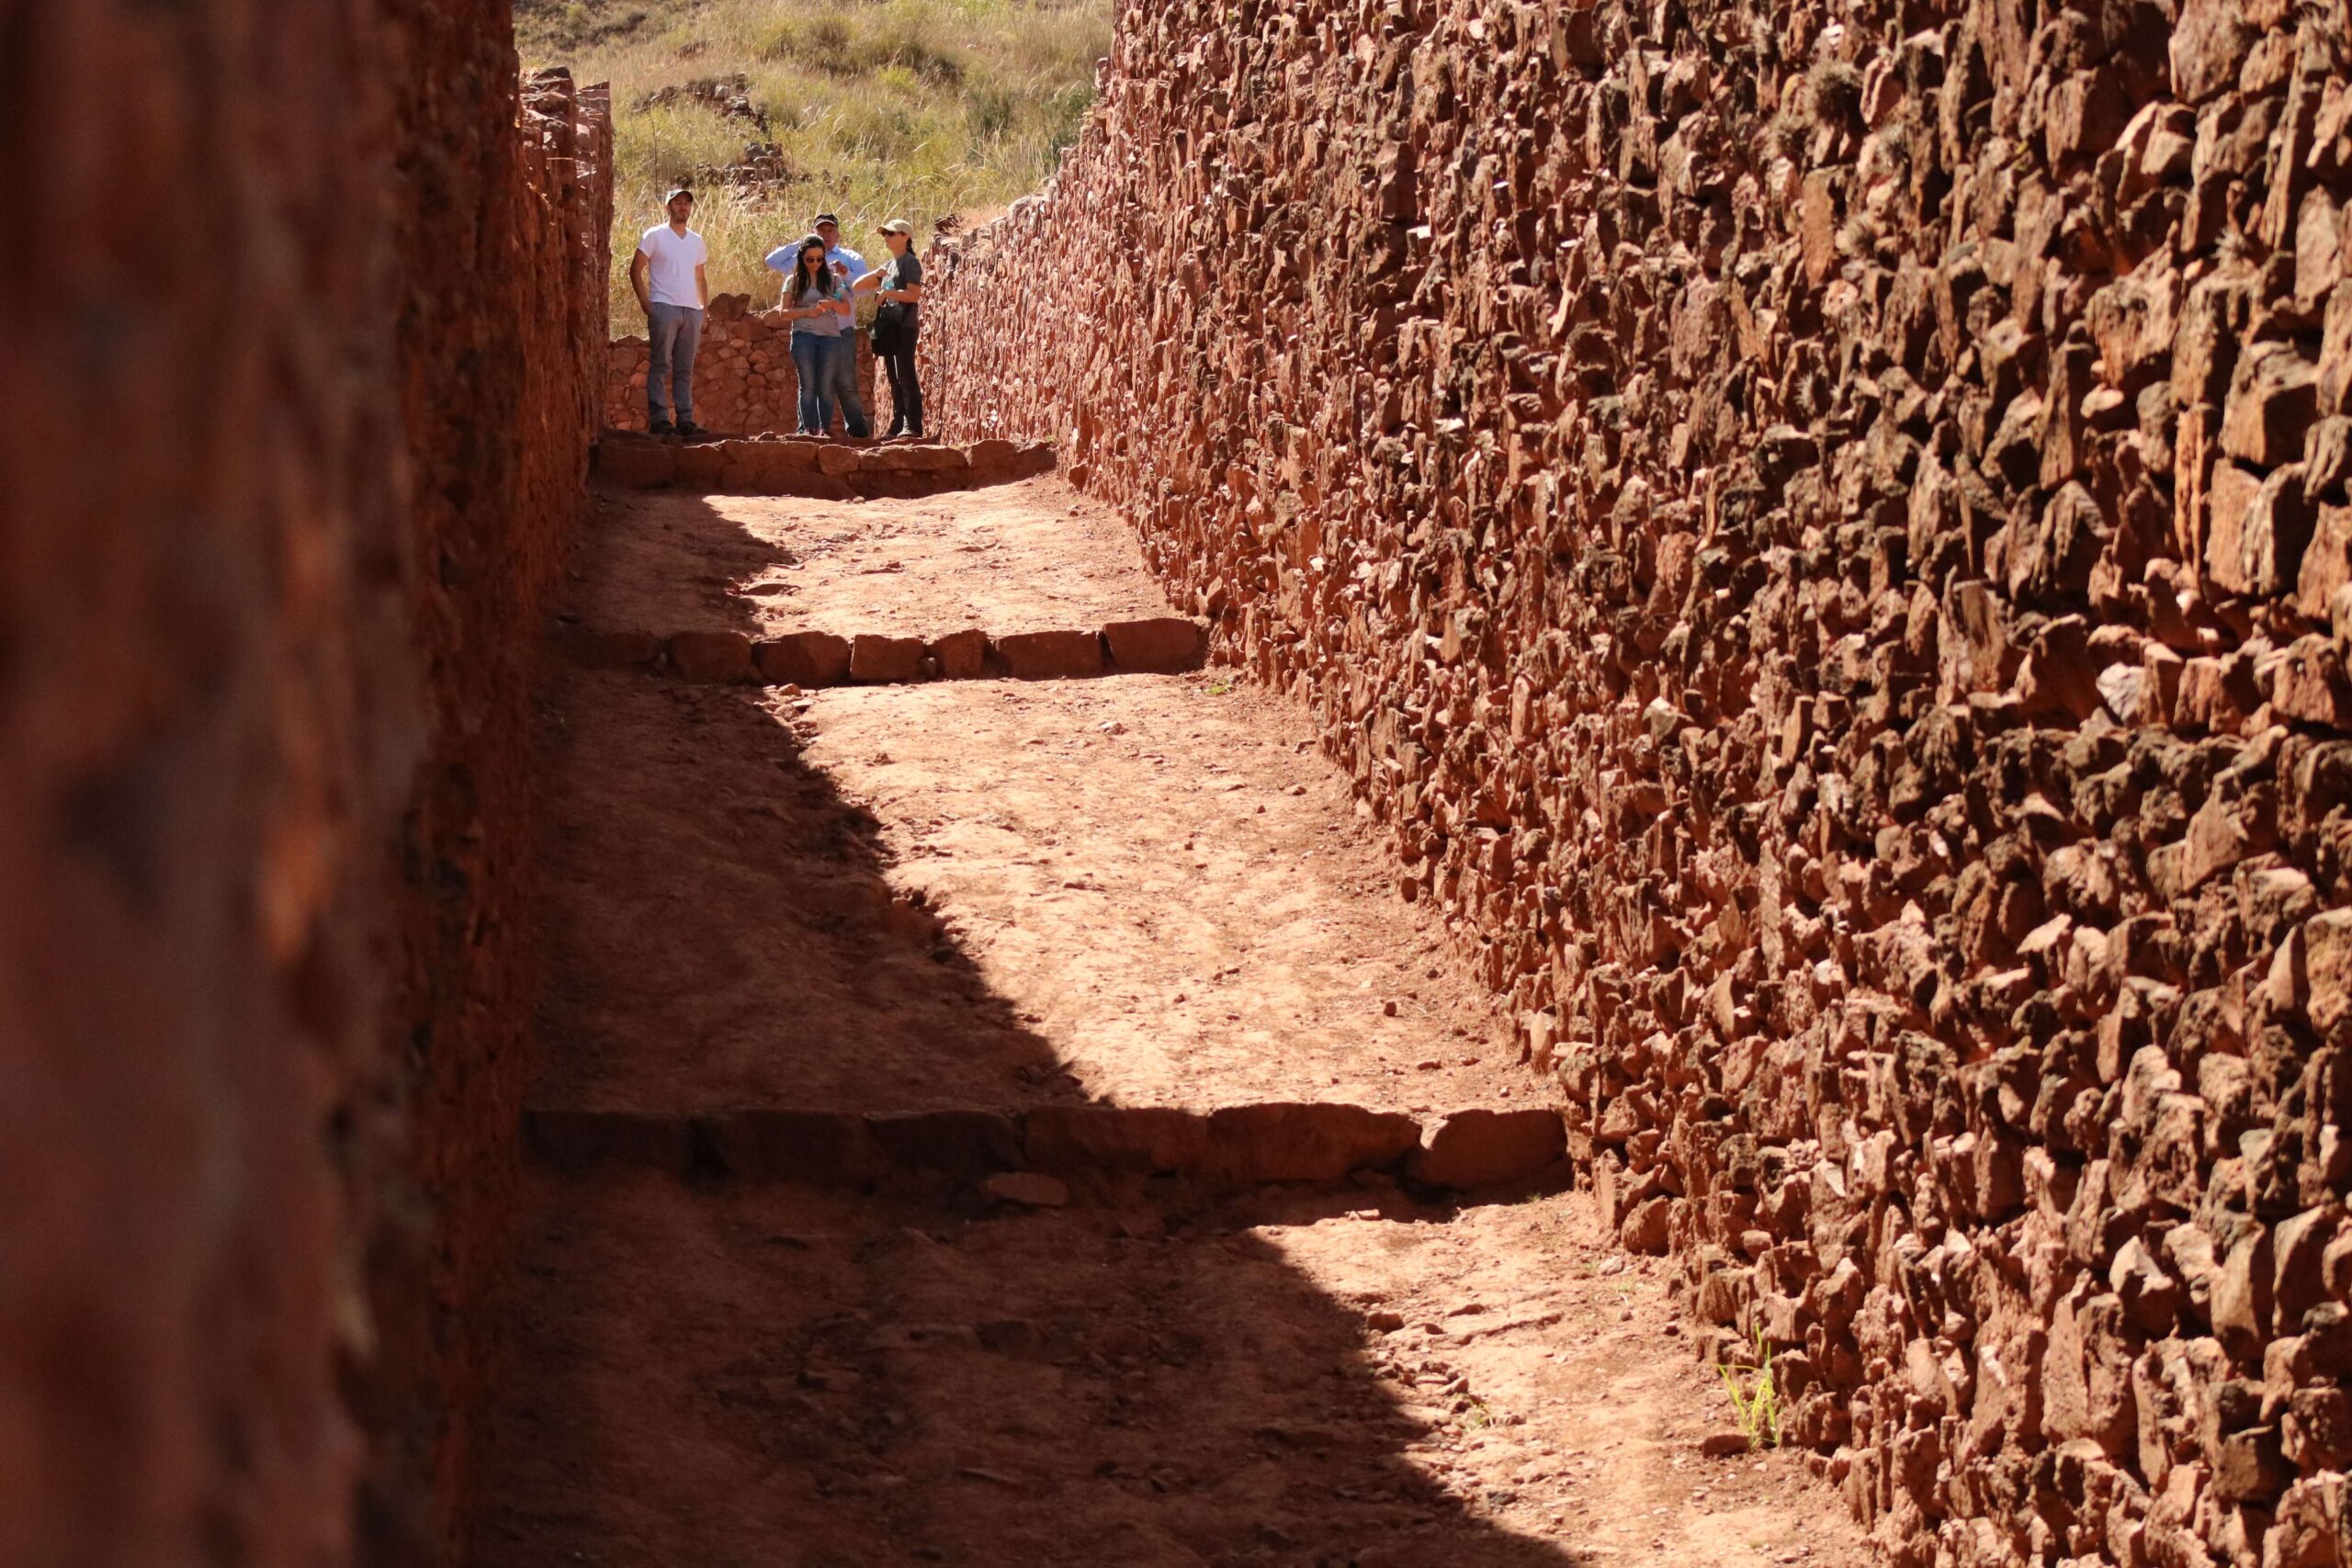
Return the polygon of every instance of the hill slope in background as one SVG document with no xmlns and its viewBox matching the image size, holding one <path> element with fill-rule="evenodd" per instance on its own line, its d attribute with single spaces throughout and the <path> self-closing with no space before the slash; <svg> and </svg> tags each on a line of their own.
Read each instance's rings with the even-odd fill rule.
<svg viewBox="0 0 2352 1568">
<path fill-rule="evenodd" d="M 569 65 L 582 81 L 610 80 L 616 113 L 616 194 L 611 298 L 616 335 L 643 331 L 627 276 L 638 234 L 659 220 L 662 191 L 684 179 L 698 191 L 697 226 L 710 244 L 712 289 L 772 300 L 779 281 L 761 265 L 766 251 L 802 235 L 818 209 L 840 213 L 848 243 L 873 258 L 884 254 L 875 225 L 901 215 L 927 232 L 937 222 L 1000 207 L 1037 186 L 1076 134 L 1093 96 L 1093 62 L 1110 50 L 1112 0 L 518 0 L 516 28 L 526 63 Z"/>
</svg>

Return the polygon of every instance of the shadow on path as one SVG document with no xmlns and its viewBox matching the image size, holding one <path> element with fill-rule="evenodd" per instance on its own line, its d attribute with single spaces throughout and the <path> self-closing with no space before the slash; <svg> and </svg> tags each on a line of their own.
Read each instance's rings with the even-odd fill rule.
<svg viewBox="0 0 2352 1568">
<path fill-rule="evenodd" d="M 605 1564 L 815 1568 L 929 1562 L 968 1565 L 1349 1564 L 1565 1565 L 1585 1561 L 1509 1517 L 1510 1499 L 1453 1495 L 1408 1453 L 1435 1407 L 1411 1406 L 1369 1364 L 1380 1336 L 1227 1211 L 1171 1208 L 1146 1190 L 1057 1212 L 1005 1210 L 960 1187 L 925 1195 L 859 1194 L 788 1186 L 695 1188 L 654 1175 L 567 1177 L 537 1170 L 527 1184 L 509 1366 L 494 1398 L 471 1555 L 479 1568 Z M 541 698 L 543 1074 L 534 1105 L 648 1110 L 764 1105 L 881 1111 L 1084 1101 L 1047 1045 L 985 981 L 948 924 L 893 891 L 877 823 L 805 761 L 786 698 L 560 668 Z M 1400 1220 L 1442 1224 L 1388 1193 Z"/>
</svg>

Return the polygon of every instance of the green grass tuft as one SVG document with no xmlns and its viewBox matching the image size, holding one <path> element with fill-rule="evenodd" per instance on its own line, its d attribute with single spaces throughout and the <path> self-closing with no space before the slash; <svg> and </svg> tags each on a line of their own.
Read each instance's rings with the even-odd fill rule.
<svg viewBox="0 0 2352 1568">
<path fill-rule="evenodd" d="M 1754 1338 L 1756 1361 L 1741 1367 L 1724 1366 L 1717 1368 L 1734 1407 L 1736 1420 L 1752 1450 L 1778 1447 L 1780 1440 L 1781 1408 L 1772 1363 L 1772 1355 L 1760 1325 L 1756 1327 Z"/>
</svg>

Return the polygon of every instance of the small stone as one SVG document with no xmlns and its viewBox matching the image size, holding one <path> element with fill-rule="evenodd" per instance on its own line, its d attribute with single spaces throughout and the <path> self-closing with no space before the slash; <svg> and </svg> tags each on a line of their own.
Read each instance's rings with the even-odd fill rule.
<svg viewBox="0 0 2352 1568">
<path fill-rule="evenodd" d="M 1035 1207 L 1057 1208 L 1066 1206 L 1071 1198 L 1068 1186 L 1057 1178 L 1038 1172 L 1015 1171 L 996 1173 L 982 1182 L 982 1190 L 997 1200 Z"/>
<path fill-rule="evenodd" d="M 752 649 L 750 639 L 741 633 L 731 631 L 690 631 L 676 633 L 670 640 L 668 650 L 671 664 L 680 676 L 689 681 L 727 682 L 748 682 L 753 678 Z"/>
<path fill-rule="evenodd" d="M 1746 1433 L 1736 1429 L 1719 1429 L 1703 1436 L 1699 1444 L 1700 1452 L 1705 1457 L 1715 1458 L 1730 1457 L 1744 1454 L 1749 1450 L 1751 1444 Z"/>
<path fill-rule="evenodd" d="M 1099 675 L 1103 669 L 1101 634 L 1091 631 L 1045 631 L 1001 636 L 994 639 L 993 647 L 1010 673 L 1017 679 L 1047 679 Z"/>
</svg>

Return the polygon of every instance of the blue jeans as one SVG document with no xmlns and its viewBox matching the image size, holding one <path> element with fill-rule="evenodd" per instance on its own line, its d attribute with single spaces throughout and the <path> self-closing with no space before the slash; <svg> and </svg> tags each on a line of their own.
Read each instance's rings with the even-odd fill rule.
<svg viewBox="0 0 2352 1568">
<path fill-rule="evenodd" d="M 692 423 L 692 368 L 704 322 L 704 311 L 689 307 L 654 303 L 648 310 L 650 361 L 647 386 L 650 424 L 669 423 L 673 403 L 678 423 Z"/>
<path fill-rule="evenodd" d="M 798 402 L 798 434 L 821 436 L 829 432 L 833 410 L 831 396 L 833 353 L 842 339 L 795 332 L 791 339 L 790 350 L 797 374 Z"/>
<path fill-rule="evenodd" d="M 835 401 L 842 410 L 846 435 L 863 440 L 871 434 L 870 422 L 862 403 L 856 378 L 856 340 L 854 333 L 846 333 L 833 341 L 838 346 L 833 357 L 831 391 Z"/>
</svg>

